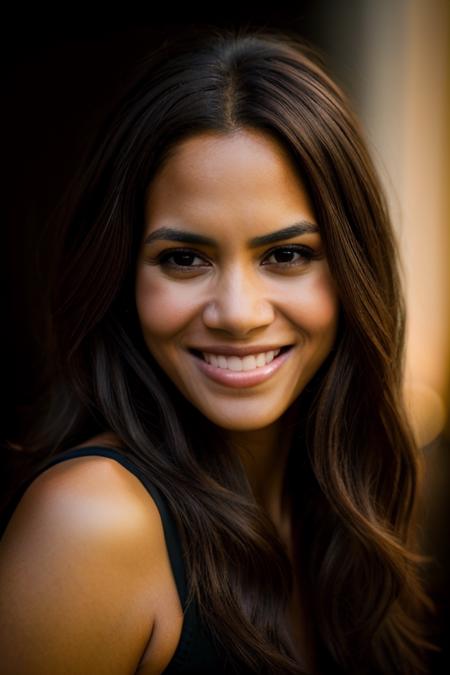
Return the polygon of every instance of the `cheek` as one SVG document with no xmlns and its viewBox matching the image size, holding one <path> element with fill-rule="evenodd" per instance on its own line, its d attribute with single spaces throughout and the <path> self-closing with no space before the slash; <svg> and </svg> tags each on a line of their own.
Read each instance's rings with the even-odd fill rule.
<svg viewBox="0 0 450 675">
<path fill-rule="evenodd" d="M 336 329 L 339 311 L 339 300 L 336 288 L 330 275 L 324 270 L 317 274 L 308 278 L 308 283 L 299 288 L 294 306 L 295 316 L 296 322 L 312 334 L 328 332 L 334 333 Z"/>
<path fill-rule="evenodd" d="M 178 331 L 189 318 L 190 305 L 187 298 L 176 284 L 169 284 L 160 279 L 153 278 L 144 272 L 136 277 L 136 305 L 139 318 L 144 332 L 151 333 L 161 336 L 170 335 Z"/>
</svg>

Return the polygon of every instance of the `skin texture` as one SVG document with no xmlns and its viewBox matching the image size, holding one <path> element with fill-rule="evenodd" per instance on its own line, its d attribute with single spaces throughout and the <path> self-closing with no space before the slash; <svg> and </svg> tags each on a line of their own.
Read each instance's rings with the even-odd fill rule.
<svg viewBox="0 0 450 675">
<path fill-rule="evenodd" d="M 165 544 L 162 524 L 157 505 L 137 478 L 115 461 L 98 457 L 81 457 L 68 460 L 45 471 L 35 479 L 21 500 L 0 543 L 0 634 L 1 672 L 5 675 L 35 675 L 95 673 L 99 675 L 123 675 L 138 672 L 143 675 L 159 675 L 170 661 L 180 636 L 183 616 Z M 99 436 L 89 442 L 107 445 L 108 441 Z"/>
<path fill-rule="evenodd" d="M 182 142 L 156 175 L 148 189 L 145 226 L 136 272 L 136 305 L 145 341 L 151 354 L 185 397 L 215 424 L 227 430 L 239 449 L 255 494 L 277 521 L 281 518 L 281 487 L 289 440 L 288 416 L 295 414 L 295 401 L 328 354 L 335 340 L 340 303 L 322 246 L 320 233 L 308 233 L 254 249 L 248 248 L 247 239 L 275 231 L 303 220 L 317 222 L 305 189 L 287 153 L 273 138 L 257 130 L 242 129 L 231 134 L 200 133 Z M 271 378 L 253 387 L 234 389 L 210 380 L 199 369 L 188 348 L 219 343 L 239 346 L 257 344 L 295 345 L 290 358 Z M 147 236 L 164 225 L 215 238 L 217 247 L 166 241 L 143 242 Z M 179 256 L 168 259 L 172 266 L 158 264 L 157 256 L 164 250 L 188 249 L 194 253 L 187 261 Z M 313 249 L 318 258 L 309 261 L 297 252 L 274 255 L 273 251 L 294 244 Z"/>
</svg>

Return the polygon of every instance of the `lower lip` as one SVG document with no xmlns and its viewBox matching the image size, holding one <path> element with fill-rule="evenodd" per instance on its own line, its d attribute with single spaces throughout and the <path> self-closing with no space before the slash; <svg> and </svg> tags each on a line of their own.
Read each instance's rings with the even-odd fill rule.
<svg viewBox="0 0 450 675">
<path fill-rule="evenodd" d="M 250 387 L 268 380 L 274 373 L 278 371 L 281 367 L 289 358 L 293 348 L 291 347 L 286 351 L 281 353 L 268 364 L 249 371 L 233 371 L 216 367 L 194 354 L 191 354 L 200 370 L 211 379 L 219 383 L 234 388 Z"/>
</svg>

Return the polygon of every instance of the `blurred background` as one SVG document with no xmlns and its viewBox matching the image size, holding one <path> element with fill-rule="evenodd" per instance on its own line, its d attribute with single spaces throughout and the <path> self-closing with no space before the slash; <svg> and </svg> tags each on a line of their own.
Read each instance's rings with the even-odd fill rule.
<svg viewBox="0 0 450 675">
<path fill-rule="evenodd" d="M 97 128 L 115 100 L 133 62 L 164 37 L 189 24 L 272 26 L 294 30 L 317 47 L 331 73 L 350 95 L 384 183 L 400 244 L 408 308 L 407 358 L 405 395 L 426 468 L 421 534 L 425 551 L 434 556 L 428 579 L 438 607 L 435 633 L 444 650 L 435 660 L 433 673 L 447 672 L 449 587 L 448 522 L 449 505 L 450 283 L 450 9 L 448 0 L 318 0 L 296 2 L 294 8 L 272 10 L 225 6 L 200 12 L 191 6 L 185 10 L 133 10 L 132 5 L 111 7 L 101 20 L 67 4 L 46 14 L 45 7 L 20 8 L 4 15 L 2 41 L 6 71 L 3 80 L 4 144 L 3 179 L 5 215 L 3 285 L 8 290 L 4 312 L 3 349 L 4 402 L 1 438 L 20 441 L 21 430 L 32 419 L 34 406 L 45 388 L 47 358 L 43 350 L 45 331 L 45 262 L 38 252 L 46 249 L 44 228 Z M 14 469 L 8 466 L 3 476 L 5 494 L 8 489 L 8 474 Z"/>
</svg>

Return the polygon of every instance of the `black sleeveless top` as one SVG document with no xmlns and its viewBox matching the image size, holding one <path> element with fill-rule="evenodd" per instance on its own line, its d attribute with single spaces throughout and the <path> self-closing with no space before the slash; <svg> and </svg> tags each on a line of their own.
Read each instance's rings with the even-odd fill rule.
<svg viewBox="0 0 450 675">
<path fill-rule="evenodd" d="M 115 450 L 98 446 L 88 446 L 61 453 L 43 461 L 21 486 L 9 504 L 3 517 L 0 532 L 1 537 L 8 522 L 26 489 L 41 472 L 53 465 L 72 458 L 83 456 L 102 456 L 114 459 L 136 476 L 152 496 L 159 510 L 163 526 L 166 544 L 172 569 L 184 615 L 184 619 L 180 639 L 173 657 L 164 671 L 164 675 L 204 675 L 232 673 L 238 674 L 248 672 L 244 667 L 240 668 L 232 665 L 223 649 L 214 641 L 212 636 L 199 619 L 197 608 L 193 602 L 187 607 L 187 583 L 181 545 L 175 522 L 163 494 L 152 484 L 138 467 L 127 457 Z"/>
</svg>

